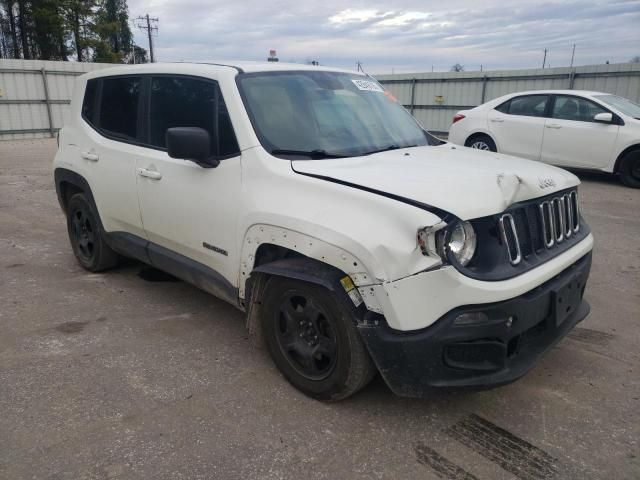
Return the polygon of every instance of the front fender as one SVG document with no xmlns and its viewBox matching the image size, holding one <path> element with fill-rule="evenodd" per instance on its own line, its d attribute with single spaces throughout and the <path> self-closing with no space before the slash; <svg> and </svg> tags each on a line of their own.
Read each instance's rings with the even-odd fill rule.
<svg viewBox="0 0 640 480">
<path fill-rule="evenodd" d="M 346 250 L 324 240 L 286 228 L 263 224 L 257 224 L 249 228 L 245 234 L 241 251 L 239 287 L 239 299 L 246 299 L 246 287 L 247 281 L 251 274 L 260 270 L 254 268 L 257 249 L 263 244 L 277 245 L 328 265 L 349 276 L 358 288 L 369 311 L 382 312 L 370 286 L 382 283 L 384 279 L 376 277 L 376 272 L 383 271 L 377 260 L 371 255 L 362 250 L 367 257 L 365 261 Z"/>
</svg>

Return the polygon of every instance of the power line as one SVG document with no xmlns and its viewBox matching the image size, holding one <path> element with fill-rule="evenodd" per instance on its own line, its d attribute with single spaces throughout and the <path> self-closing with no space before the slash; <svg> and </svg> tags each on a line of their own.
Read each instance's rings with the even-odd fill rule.
<svg viewBox="0 0 640 480">
<path fill-rule="evenodd" d="M 153 42 L 152 37 L 154 34 L 157 35 L 158 29 L 157 24 L 159 20 L 156 18 L 150 18 L 149 13 L 144 16 L 140 16 L 136 18 L 142 23 L 137 23 L 138 28 L 147 32 L 148 40 L 149 44 L 150 62 L 153 63 L 155 62 L 153 47 Z"/>
</svg>

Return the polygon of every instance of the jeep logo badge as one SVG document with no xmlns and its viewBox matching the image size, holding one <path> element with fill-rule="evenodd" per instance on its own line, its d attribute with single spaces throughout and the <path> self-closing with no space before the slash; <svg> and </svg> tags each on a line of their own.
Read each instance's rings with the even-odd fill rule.
<svg viewBox="0 0 640 480">
<path fill-rule="evenodd" d="M 539 178 L 539 185 L 540 189 L 543 189 L 556 186 L 556 182 L 551 178 Z"/>
</svg>

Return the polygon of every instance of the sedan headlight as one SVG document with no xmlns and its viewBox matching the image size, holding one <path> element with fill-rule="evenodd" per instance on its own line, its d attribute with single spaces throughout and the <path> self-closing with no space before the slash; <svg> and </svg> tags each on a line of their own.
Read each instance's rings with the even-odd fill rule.
<svg viewBox="0 0 640 480">
<path fill-rule="evenodd" d="M 477 241 L 475 231 L 470 223 L 466 221 L 462 221 L 450 226 L 446 226 L 442 223 L 432 227 L 427 227 L 419 230 L 417 235 L 418 243 L 424 255 L 438 257 L 445 262 L 449 251 L 460 265 L 465 266 L 469 263 L 475 254 Z"/>
</svg>

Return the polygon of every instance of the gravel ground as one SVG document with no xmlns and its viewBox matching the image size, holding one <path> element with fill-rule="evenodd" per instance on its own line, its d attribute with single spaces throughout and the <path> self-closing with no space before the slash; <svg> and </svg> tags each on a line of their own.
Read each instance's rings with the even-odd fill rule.
<svg viewBox="0 0 640 480">
<path fill-rule="evenodd" d="M 232 307 L 184 283 L 172 280 L 133 262 L 106 274 L 90 274 L 79 268 L 68 245 L 64 220 L 55 196 L 50 168 L 56 141 L 0 142 L 0 479 L 149 478 L 255 478 L 454 479 L 640 478 L 640 378 L 639 374 L 640 312 L 640 190 L 627 189 L 608 176 L 582 174 L 582 209 L 596 237 L 593 269 L 585 296 L 593 307 L 590 316 L 542 360 L 526 377 L 509 386 L 480 393 L 440 393 L 424 399 L 396 398 L 379 379 L 353 398 L 337 404 L 324 404 L 308 399 L 288 385 L 273 366 L 265 351 L 254 346 L 244 331 L 243 315 Z"/>
</svg>

